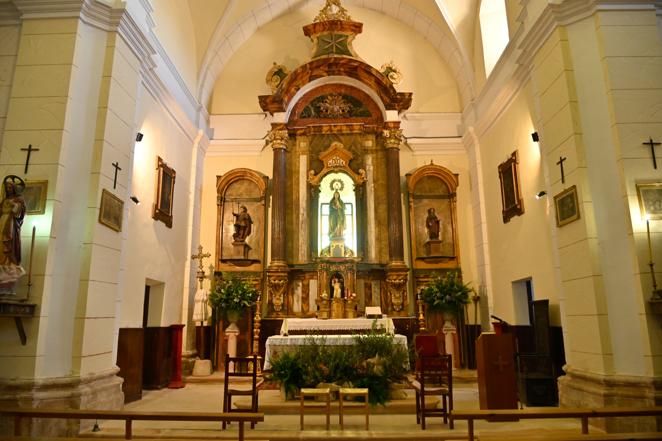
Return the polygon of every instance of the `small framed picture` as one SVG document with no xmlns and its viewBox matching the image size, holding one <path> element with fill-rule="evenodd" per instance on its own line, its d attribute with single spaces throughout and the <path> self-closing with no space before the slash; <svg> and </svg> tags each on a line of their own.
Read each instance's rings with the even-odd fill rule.
<svg viewBox="0 0 662 441">
<path fill-rule="evenodd" d="M 175 170 L 171 168 L 159 157 L 157 157 L 157 186 L 156 201 L 154 205 L 153 215 L 153 219 L 164 222 L 167 227 L 172 228 L 173 210 L 173 198 L 176 174 Z"/>
<path fill-rule="evenodd" d="M 26 181 L 26 186 L 22 194 L 24 198 L 26 206 L 26 214 L 31 214 L 36 215 L 45 213 L 47 192 L 48 186 L 48 181 L 44 180 L 42 181 Z"/>
<path fill-rule="evenodd" d="M 643 183 L 636 185 L 641 214 L 643 219 L 662 219 L 662 183 Z"/>
<path fill-rule="evenodd" d="M 100 223 L 118 232 L 122 231 L 123 208 L 124 202 L 112 193 L 103 188 L 102 192 L 99 215 L 99 223 Z"/>
<path fill-rule="evenodd" d="M 554 203 L 555 203 L 557 227 L 560 227 L 572 222 L 580 218 L 579 206 L 576 186 L 574 185 L 563 191 L 554 197 Z"/>
<path fill-rule="evenodd" d="M 499 165 L 498 169 L 500 181 L 502 200 L 502 210 L 503 222 L 507 223 L 512 217 L 522 215 L 524 212 L 523 202 L 521 196 L 518 169 L 518 160 L 517 151 L 514 151 L 508 160 Z"/>
</svg>

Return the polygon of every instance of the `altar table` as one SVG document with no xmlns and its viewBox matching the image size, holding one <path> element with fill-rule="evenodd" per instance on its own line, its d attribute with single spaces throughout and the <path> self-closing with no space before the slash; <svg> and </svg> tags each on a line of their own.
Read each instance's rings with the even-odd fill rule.
<svg viewBox="0 0 662 441">
<path fill-rule="evenodd" d="M 296 318 L 284 318 L 281 326 L 280 335 L 291 335 L 314 334 L 326 335 L 329 334 L 341 334 L 364 333 L 373 329 L 382 330 L 387 333 L 394 334 L 395 328 L 392 318 L 364 318 L 336 319 Z"/>
<path fill-rule="evenodd" d="M 308 339 L 313 338 L 323 340 L 326 345 L 344 345 L 349 346 L 355 344 L 355 335 L 305 335 L 285 336 L 276 335 L 268 337 L 266 342 L 265 355 L 263 370 L 271 370 L 271 359 L 282 351 L 287 350 L 287 347 L 305 345 Z M 407 340 L 406 336 L 399 334 L 394 334 L 394 343 L 406 351 L 408 351 Z"/>
</svg>

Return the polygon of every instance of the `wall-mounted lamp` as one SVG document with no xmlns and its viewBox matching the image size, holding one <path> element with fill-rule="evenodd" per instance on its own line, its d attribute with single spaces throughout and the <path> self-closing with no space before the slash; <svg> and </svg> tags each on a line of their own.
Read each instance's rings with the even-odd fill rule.
<svg viewBox="0 0 662 441">
<path fill-rule="evenodd" d="M 541 198 L 547 194 L 546 191 L 540 191 L 535 195 L 536 199 L 540 199 Z"/>
<path fill-rule="evenodd" d="M 141 142 L 144 136 L 141 132 L 138 132 L 136 135 L 136 142 Z"/>
<path fill-rule="evenodd" d="M 531 135 L 533 142 L 539 142 L 539 137 L 538 132 L 533 132 Z"/>
<path fill-rule="evenodd" d="M 137 205 L 140 205 L 140 200 L 134 195 L 129 198 Z"/>
</svg>

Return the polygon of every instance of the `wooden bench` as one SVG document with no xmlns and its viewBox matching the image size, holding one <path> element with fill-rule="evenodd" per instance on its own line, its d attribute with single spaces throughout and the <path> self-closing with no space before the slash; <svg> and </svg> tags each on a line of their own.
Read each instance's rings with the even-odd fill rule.
<svg viewBox="0 0 662 441">
<path fill-rule="evenodd" d="M 264 413 L 241 413 L 237 412 L 229 413 L 172 412 L 136 412 L 117 410 L 91 410 L 61 409 L 0 409 L 0 415 L 14 417 L 14 436 L 21 437 L 21 421 L 25 418 L 81 419 L 110 420 L 125 420 L 125 439 L 132 439 L 132 423 L 137 420 L 148 421 L 202 421 L 233 422 L 239 422 L 238 437 L 239 441 L 244 441 L 244 424 L 264 421 Z"/>
<path fill-rule="evenodd" d="M 620 417 L 648 416 L 655 417 L 662 416 L 662 406 L 630 408 L 621 407 L 605 408 L 551 408 L 535 409 L 473 410 L 453 410 L 450 416 L 451 420 L 467 420 L 468 426 L 468 441 L 475 441 L 474 428 L 474 420 L 501 421 L 510 421 L 522 419 L 578 418 L 581 420 L 581 431 L 582 437 L 577 439 L 587 440 L 592 439 L 602 439 L 607 440 L 624 438 L 608 438 L 613 434 L 589 435 L 589 418 Z M 633 435 L 642 436 L 653 435 L 657 437 L 639 438 L 626 437 L 625 439 L 661 439 L 660 433 L 642 434 L 632 434 Z M 491 438 L 494 439 L 514 439 L 514 436 L 502 436 L 502 438 Z M 540 439 L 556 439 L 552 437 L 539 438 Z M 589 438 L 585 436 L 596 436 L 599 438 Z M 486 436 L 479 439 L 483 440 L 490 438 Z M 566 438 L 555 438 L 565 440 Z"/>
</svg>

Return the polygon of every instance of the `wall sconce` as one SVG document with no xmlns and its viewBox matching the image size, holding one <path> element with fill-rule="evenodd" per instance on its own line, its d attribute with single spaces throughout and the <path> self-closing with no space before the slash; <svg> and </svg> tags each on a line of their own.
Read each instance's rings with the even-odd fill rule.
<svg viewBox="0 0 662 441">
<path fill-rule="evenodd" d="M 540 191 L 535 195 L 536 199 L 540 199 L 547 194 L 546 191 Z"/>
<path fill-rule="evenodd" d="M 136 205 L 140 205 L 140 200 L 134 195 L 133 194 L 130 198 Z"/>
<path fill-rule="evenodd" d="M 141 132 L 138 132 L 136 135 L 136 142 L 141 142 L 144 136 Z"/>
<path fill-rule="evenodd" d="M 538 132 L 533 132 L 531 135 L 533 142 L 539 142 L 539 137 Z"/>
</svg>

